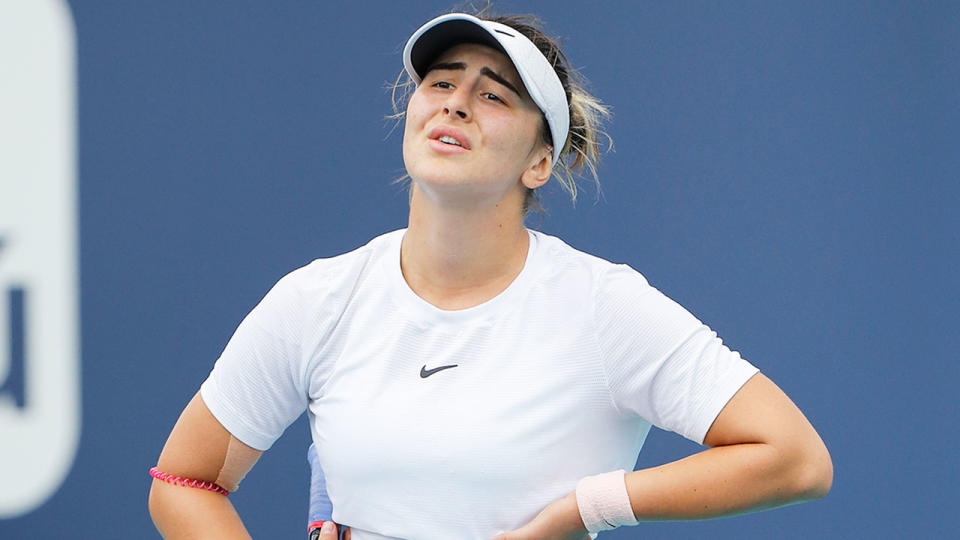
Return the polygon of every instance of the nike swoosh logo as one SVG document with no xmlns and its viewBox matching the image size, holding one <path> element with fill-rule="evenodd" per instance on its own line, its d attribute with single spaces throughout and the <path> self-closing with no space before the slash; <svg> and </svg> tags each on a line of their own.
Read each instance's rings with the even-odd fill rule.
<svg viewBox="0 0 960 540">
<path fill-rule="evenodd" d="M 420 375 L 421 378 L 426 378 L 433 374 L 446 369 L 457 367 L 459 365 L 450 365 L 442 366 L 428 370 L 426 368 L 426 364 L 421 368 Z"/>
</svg>

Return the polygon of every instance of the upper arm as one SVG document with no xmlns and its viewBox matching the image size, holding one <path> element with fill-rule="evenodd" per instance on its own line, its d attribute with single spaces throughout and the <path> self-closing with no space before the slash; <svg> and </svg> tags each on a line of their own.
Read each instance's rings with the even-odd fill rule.
<svg viewBox="0 0 960 540">
<path fill-rule="evenodd" d="M 785 464 L 797 466 L 801 472 L 802 480 L 815 486 L 815 491 L 828 490 L 832 479 L 832 463 L 827 449 L 819 435 L 801 411 L 780 388 L 762 373 L 757 373 L 741 387 L 721 411 L 707 432 L 704 443 L 710 447 L 750 443 L 768 444 L 777 449 Z"/>
<path fill-rule="evenodd" d="M 225 497 L 218 493 L 170 484 L 154 479 L 151 487 L 148 504 L 151 516 L 157 528 L 165 538 L 250 538 L 234 508 Z M 241 444 L 216 420 L 204 403 L 198 392 L 187 405 L 170 434 L 158 461 L 158 467 L 161 471 L 178 476 L 209 482 L 226 482 L 219 477 L 226 461 L 230 461 L 232 444 Z M 252 461 L 245 467 L 244 472 L 252 465 Z"/>
<path fill-rule="evenodd" d="M 596 309 L 597 338 L 612 397 L 618 409 L 634 414 L 663 429 L 673 431 L 693 441 L 700 443 L 720 410 L 730 398 L 758 370 L 736 352 L 729 349 L 716 334 L 682 306 L 648 284 L 643 276 L 626 266 L 614 266 L 607 270 L 597 290 Z"/>
<path fill-rule="evenodd" d="M 212 482 L 217 480 L 225 464 L 231 445 L 242 445 L 250 450 L 244 454 L 250 455 L 254 458 L 243 471 L 245 473 L 262 452 L 249 447 L 235 438 L 223 427 L 206 406 L 198 391 L 185 408 L 169 436 L 158 461 L 158 468 L 163 472 Z"/>
<path fill-rule="evenodd" d="M 305 316 L 300 288 L 304 279 L 304 268 L 289 274 L 276 283 L 264 297 L 242 321 L 226 345 L 210 374 L 184 409 L 170 434 L 159 459 L 158 468 L 167 473 L 213 482 L 222 469 L 235 470 L 239 459 L 250 463 L 240 473 L 245 473 L 259 457 L 305 409 L 307 401 L 305 356 L 301 349 L 303 320 Z"/>
</svg>

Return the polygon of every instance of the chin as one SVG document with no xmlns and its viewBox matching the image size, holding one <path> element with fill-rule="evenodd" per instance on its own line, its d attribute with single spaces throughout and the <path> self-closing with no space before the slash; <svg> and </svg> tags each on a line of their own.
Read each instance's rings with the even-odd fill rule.
<svg viewBox="0 0 960 540">
<path fill-rule="evenodd" d="M 443 185 L 476 184 L 477 180 L 471 180 L 470 168 L 465 165 L 464 160 L 452 159 L 448 156 L 418 156 L 414 159 L 405 159 L 406 170 L 410 178 L 421 183 Z"/>
<path fill-rule="evenodd" d="M 410 174 L 411 181 L 420 187 L 424 192 L 447 193 L 453 194 L 458 193 L 469 194 L 481 196 L 485 190 L 483 183 L 472 182 L 461 175 L 453 174 L 445 174 L 441 171 L 434 170 L 429 173 L 424 175 Z"/>
</svg>

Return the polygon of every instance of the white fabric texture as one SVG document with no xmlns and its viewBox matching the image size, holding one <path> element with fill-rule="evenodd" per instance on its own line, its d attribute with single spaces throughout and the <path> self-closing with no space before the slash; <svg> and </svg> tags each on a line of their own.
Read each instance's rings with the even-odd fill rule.
<svg viewBox="0 0 960 540">
<path fill-rule="evenodd" d="M 577 485 L 575 494 L 581 518 L 586 528 L 591 534 L 606 530 L 610 530 L 623 525 L 636 525 L 638 522 L 634 515 L 625 482 L 625 472 L 622 468 L 618 470 L 582 478 Z"/>
<path fill-rule="evenodd" d="M 377 237 L 365 246 L 341 256 L 317 260 L 283 277 L 240 324 L 200 391 L 209 409 L 231 434 L 252 447 L 264 450 L 306 409 L 337 522 L 354 527 L 354 538 L 485 539 L 526 524 L 545 506 L 573 490 L 581 478 L 617 469 L 632 470 L 651 423 L 700 443 L 725 402 L 758 370 L 724 345 L 709 328 L 649 284 L 640 273 L 575 250 L 556 238 L 531 230 L 529 252 L 523 270 L 506 290 L 483 304 L 465 310 L 443 311 L 422 300 L 406 285 L 400 267 L 401 230 Z"/>
</svg>

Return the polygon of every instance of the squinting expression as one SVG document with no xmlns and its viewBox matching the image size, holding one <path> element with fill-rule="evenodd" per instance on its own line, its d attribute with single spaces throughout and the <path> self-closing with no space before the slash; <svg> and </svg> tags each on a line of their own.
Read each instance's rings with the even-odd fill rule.
<svg viewBox="0 0 960 540">
<path fill-rule="evenodd" d="M 550 150 L 540 139 L 542 117 L 539 109 L 526 92 L 518 73 L 508 58 L 500 52 L 480 44 L 463 44 L 451 48 L 438 58 L 411 97 L 407 108 L 403 146 L 403 155 L 408 174 L 423 190 L 434 191 L 459 186 L 458 191 L 474 196 L 502 198 L 512 190 L 523 191 L 524 187 L 520 181 L 524 171 L 550 157 Z"/>
</svg>

